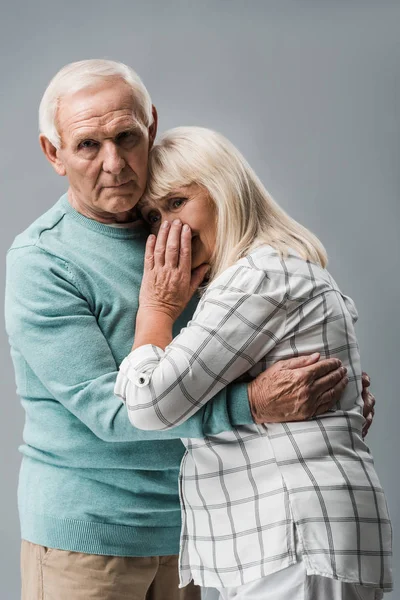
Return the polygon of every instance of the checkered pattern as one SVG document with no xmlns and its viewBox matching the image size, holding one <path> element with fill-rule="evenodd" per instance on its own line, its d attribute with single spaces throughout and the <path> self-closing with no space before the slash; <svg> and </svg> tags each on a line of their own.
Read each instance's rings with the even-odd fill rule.
<svg viewBox="0 0 400 600">
<path fill-rule="evenodd" d="M 349 384 L 338 406 L 321 417 L 303 422 L 245 426 L 206 439 L 183 439 L 187 449 L 181 468 L 180 488 L 183 522 L 181 545 L 181 584 L 193 579 L 202 586 L 235 587 L 280 570 L 296 562 L 296 552 L 301 554 L 308 573 L 387 590 L 391 590 L 391 527 L 384 494 L 367 447 L 362 439 L 361 365 L 353 324 L 358 315 L 351 299 L 343 295 L 327 271 L 301 259 L 293 252 L 284 260 L 270 247 L 262 246 L 235 264 L 214 281 L 202 298 L 192 321 L 164 351 L 153 346 L 144 346 L 135 350 L 122 363 L 116 385 L 116 393 L 125 400 L 132 425 L 145 429 L 166 429 L 182 423 L 226 385 L 247 372 L 253 377 L 278 360 L 319 351 L 322 357 L 338 357 L 348 369 Z"/>
</svg>

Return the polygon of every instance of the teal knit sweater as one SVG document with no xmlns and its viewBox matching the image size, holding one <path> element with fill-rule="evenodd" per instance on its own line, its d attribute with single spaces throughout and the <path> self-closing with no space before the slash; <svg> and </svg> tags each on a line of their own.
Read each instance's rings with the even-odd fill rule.
<svg viewBox="0 0 400 600">
<path fill-rule="evenodd" d="M 178 491 L 178 472 L 184 449 L 179 438 L 212 435 L 252 422 L 245 384 L 231 385 L 183 425 L 167 432 L 147 432 L 136 430 L 129 422 L 125 407 L 113 392 L 118 366 L 131 349 L 142 273 L 145 233 L 140 225 L 132 229 L 120 229 L 85 218 L 71 207 L 66 195 L 16 239 L 7 255 L 6 322 L 15 370 L 17 387 L 26 415 L 21 451 L 23 455 L 18 491 L 22 538 L 44 546 L 87 553 L 130 556 L 169 555 L 179 551 L 180 513 Z M 177 324 L 176 333 L 184 326 L 194 309 L 192 304 Z"/>
</svg>

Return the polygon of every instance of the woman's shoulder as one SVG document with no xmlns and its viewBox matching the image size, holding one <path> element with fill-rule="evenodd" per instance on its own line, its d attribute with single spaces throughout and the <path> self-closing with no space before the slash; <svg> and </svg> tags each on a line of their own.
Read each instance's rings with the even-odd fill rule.
<svg viewBox="0 0 400 600">
<path fill-rule="evenodd" d="M 243 258 L 220 273 L 210 284 L 207 289 L 207 293 L 214 291 L 233 290 L 248 292 L 252 291 L 260 282 L 266 278 L 266 272 L 256 267 Z"/>
<path fill-rule="evenodd" d="M 223 271 L 213 280 L 207 289 L 206 293 L 226 292 L 233 291 L 242 292 L 247 294 L 264 293 L 271 287 L 278 288 L 278 279 L 284 282 L 285 276 L 285 271 L 280 254 L 275 249 L 270 246 L 262 245 L 253 250 Z"/>
<path fill-rule="evenodd" d="M 236 263 L 236 265 L 246 267 L 258 271 L 262 271 L 270 279 L 283 277 L 287 278 L 288 276 L 296 274 L 300 278 L 302 274 L 309 275 L 312 269 L 315 279 L 324 275 L 325 269 L 317 265 L 313 264 L 301 257 L 297 251 L 288 248 L 287 254 L 283 254 L 273 247 L 267 244 L 263 244 L 253 249 L 245 256 Z"/>
<path fill-rule="evenodd" d="M 289 295 L 292 299 L 308 297 L 308 294 L 313 294 L 333 289 L 340 291 L 336 283 L 328 271 L 320 265 L 305 259 L 295 250 L 289 248 L 287 253 L 283 254 L 276 249 L 269 245 L 264 244 L 255 248 L 235 264 L 236 268 L 246 268 L 254 272 L 263 273 L 265 279 L 269 281 L 269 286 L 286 287 Z"/>
<path fill-rule="evenodd" d="M 239 261 L 237 264 L 243 264 L 255 269 L 263 270 L 270 278 L 277 277 L 282 277 L 289 278 L 292 276 L 301 279 L 327 282 L 332 283 L 333 279 L 327 270 L 320 265 L 305 259 L 294 249 L 288 248 L 287 253 L 283 254 L 276 249 L 269 245 L 264 244 L 255 248 Z"/>
<path fill-rule="evenodd" d="M 203 300 L 224 297 L 228 301 L 235 301 L 238 295 L 244 295 L 262 296 L 277 302 L 285 301 L 287 308 L 293 303 L 297 306 L 321 294 L 333 291 L 341 295 L 354 321 L 357 319 L 357 311 L 353 301 L 342 293 L 336 282 L 327 270 L 321 266 L 304 259 L 294 250 L 289 249 L 288 253 L 284 256 L 271 246 L 264 244 L 252 250 L 245 256 L 229 267 L 213 280 L 206 291 Z"/>
</svg>

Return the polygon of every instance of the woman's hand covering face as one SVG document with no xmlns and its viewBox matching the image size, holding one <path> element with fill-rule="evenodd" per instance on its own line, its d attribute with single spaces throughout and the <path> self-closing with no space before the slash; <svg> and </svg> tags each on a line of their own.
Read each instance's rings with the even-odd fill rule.
<svg viewBox="0 0 400 600">
<path fill-rule="evenodd" d="M 176 220 L 171 224 L 166 220 L 160 228 L 157 238 L 153 235 L 149 236 L 146 246 L 144 271 L 139 300 L 141 312 L 145 309 L 155 312 L 163 313 L 174 321 L 179 317 L 204 278 L 210 265 L 204 264 L 191 271 L 191 231 L 189 225 L 183 225 L 180 220 Z"/>
</svg>

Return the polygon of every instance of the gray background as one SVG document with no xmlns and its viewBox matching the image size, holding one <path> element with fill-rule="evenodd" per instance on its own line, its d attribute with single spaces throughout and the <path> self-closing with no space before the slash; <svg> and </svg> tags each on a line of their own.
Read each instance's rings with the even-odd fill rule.
<svg viewBox="0 0 400 600">
<path fill-rule="evenodd" d="M 143 78 L 159 111 L 161 130 L 178 125 L 196 124 L 212 127 L 226 134 L 243 152 L 279 203 L 323 240 L 330 258 L 330 270 L 343 290 L 355 299 L 360 313 L 358 332 L 364 368 L 371 376 L 379 408 L 369 440 L 387 496 L 395 530 L 395 551 L 399 544 L 399 443 L 398 360 L 399 260 L 400 122 L 399 117 L 400 3 L 387 1 L 293 0 L 239 2 L 234 0 L 186 2 L 169 1 L 125 2 L 99 0 L 26 2 L 2 7 L 0 31 L 0 104 L 1 126 L 0 167 L 2 276 L 5 252 L 16 234 L 49 207 L 65 189 L 66 181 L 56 176 L 41 154 L 37 141 L 37 105 L 50 78 L 66 63 L 84 58 L 103 57 L 120 60 L 133 66 Z M 16 600 L 19 595 L 19 530 L 16 506 L 16 489 L 23 416 L 16 393 L 6 337 L 2 331 L 1 358 L 1 515 L 0 600 Z M 394 572 L 399 570 L 399 554 L 395 554 Z"/>
</svg>

